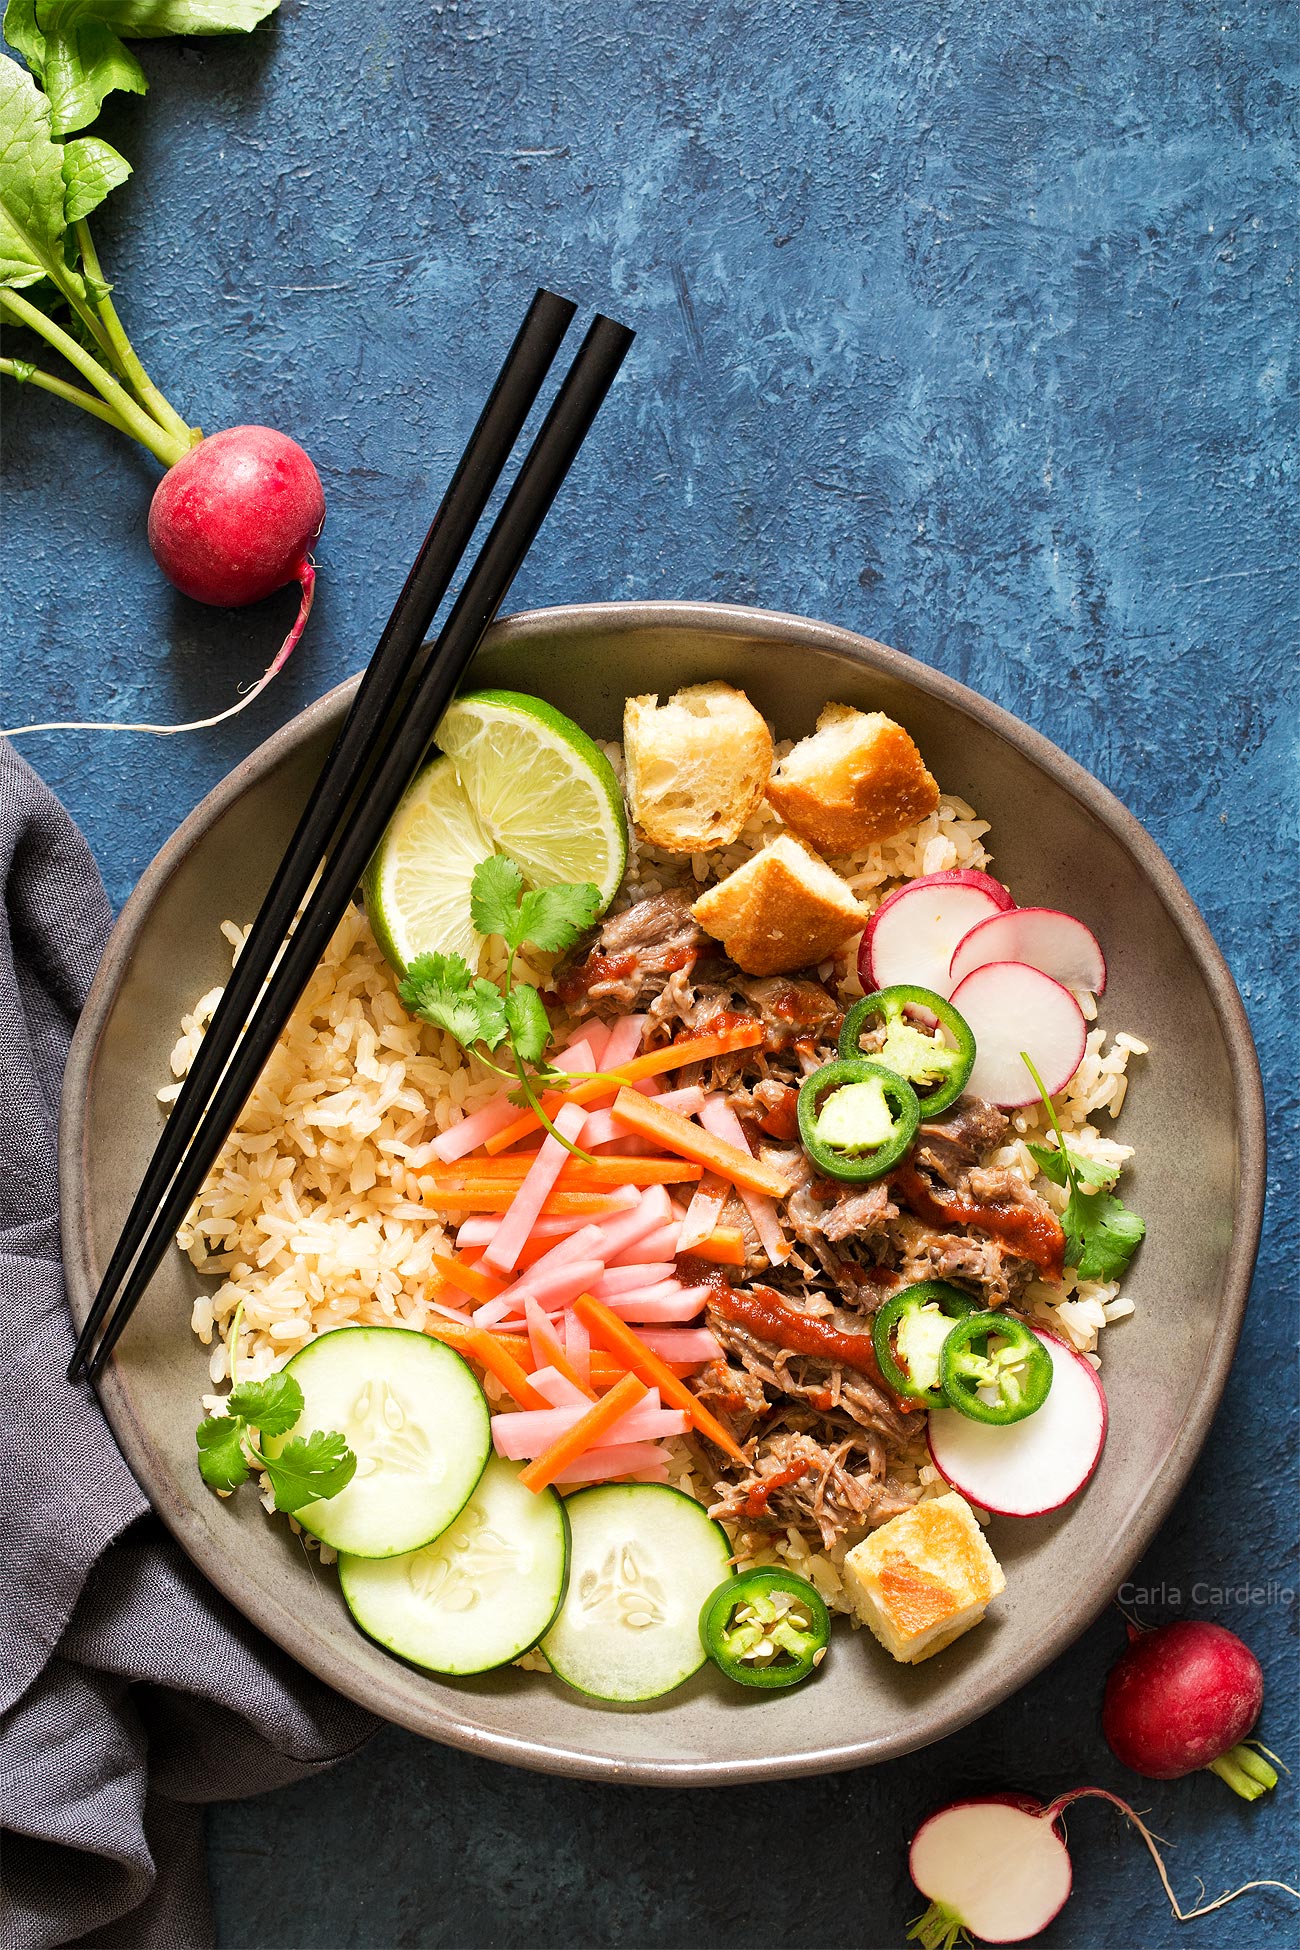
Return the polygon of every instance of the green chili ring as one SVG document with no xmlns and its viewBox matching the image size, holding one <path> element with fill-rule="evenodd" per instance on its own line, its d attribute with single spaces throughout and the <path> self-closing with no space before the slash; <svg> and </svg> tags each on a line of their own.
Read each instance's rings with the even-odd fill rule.
<svg viewBox="0 0 1300 1950">
<path fill-rule="evenodd" d="M 990 1311 L 968 1314 L 955 1325 L 940 1351 L 940 1385 L 949 1406 L 973 1420 L 996 1426 L 1015 1424 L 1035 1412 L 1044 1403 L 1053 1382 L 1053 1366 L 1050 1354 L 1036 1334 L 1013 1315 Z M 1000 1400 L 990 1403 L 978 1391 L 985 1386 L 996 1386 Z M 994 1336 L 1006 1342 L 1005 1347 L 990 1356 L 988 1344 Z"/>
<path fill-rule="evenodd" d="M 964 1018 L 945 998 L 921 986 L 894 985 L 862 998 L 846 1015 L 838 1043 L 838 1055 L 843 1061 L 865 1056 L 858 1043 L 865 1023 L 883 1015 L 887 1030 L 900 1021 L 907 1007 L 923 1008 L 932 1014 L 953 1039 L 954 1049 L 941 1044 L 946 1058 L 952 1060 L 947 1076 L 931 1090 L 923 1090 L 914 1082 L 923 1115 L 931 1117 L 947 1109 L 960 1097 L 970 1077 L 976 1054 L 976 1038 Z M 871 1060 L 883 1060 L 879 1053 Z"/>
<path fill-rule="evenodd" d="M 872 1327 L 873 1346 L 883 1378 L 895 1393 L 917 1401 L 932 1409 L 941 1409 L 949 1405 L 941 1387 L 925 1388 L 917 1386 L 907 1371 L 900 1367 L 894 1351 L 895 1329 L 906 1314 L 936 1303 L 943 1313 L 956 1320 L 975 1312 L 980 1305 L 975 1299 L 946 1282 L 936 1280 L 913 1284 L 892 1295 L 874 1315 Z"/>
<path fill-rule="evenodd" d="M 894 1071 L 865 1057 L 832 1061 L 808 1075 L 800 1086 L 797 1107 L 798 1127 L 803 1148 L 820 1173 L 848 1182 L 866 1182 L 880 1177 L 908 1153 L 920 1120 L 920 1104 L 909 1082 Z M 842 1086 L 878 1080 L 893 1115 L 893 1128 L 885 1141 L 859 1154 L 829 1145 L 815 1133 L 823 1098 Z"/>
<path fill-rule="evenodd" d="M 746 1687 L 769 1690 L 788 1688 L 808 1678 L 824 1658 L 830 1635 L 830 1616 L 822 1597 L 811 1583 L 781 1567 L 758 1566 L 727 1579 L 704 1601 L 699 1620 L 700 1641 L 709 1657 L 726 1677 Z"/>
</svg>

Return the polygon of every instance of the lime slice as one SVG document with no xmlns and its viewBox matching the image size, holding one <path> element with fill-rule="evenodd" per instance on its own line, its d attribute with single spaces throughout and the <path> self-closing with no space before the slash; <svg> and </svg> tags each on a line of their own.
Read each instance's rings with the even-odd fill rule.
<svg viewBox="0 0 1300 1950">
<path fill-rule="evenodd" d="M 609 761 L 578 725 L 538 697 L 489 689 L 454 700 L 442 719 L 437 736 L 440 748 L 453 759 L 470 804 L 493 843 L 491 849 L 515 858 L 530 887 L 594 881 L 606 906 L 619 888 L 627 862 L 627 830 L 621 790 Z"/>
<path fill-rule="evenodd" d="M 483 941 L 470 920 L 470 887 L 476 865 L 496 850 L 476 816 L 450 758 L 440 756 L 427 766 L 410 785 L 367 870 L 364 885 L 367 913 L 382 954 L 400 974 L 419 953 L 430 951 L 459 954 L 476 970 Z"/>
</svg>

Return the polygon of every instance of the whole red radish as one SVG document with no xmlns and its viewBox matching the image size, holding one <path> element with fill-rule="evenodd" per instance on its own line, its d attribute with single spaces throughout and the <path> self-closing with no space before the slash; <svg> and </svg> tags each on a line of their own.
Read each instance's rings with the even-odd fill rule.
<svg viewBox="0 0 1300 1950">
<path fill-rule="evenodd" d="M 288 583 L 310 575 L 307 553 L 325 520 L 324 492 L 316 470 L 303 448 L 284 434 L 263 426 L 239 426 L 208 436 L 187 451 L 165 474 L 153 495 L 148 522 L 149 543 L 162 572 L 184 594 L 205 603 L 237 608 L 260 601 Z"/>
<path fill-rule="evenodd" d="M 326 512 L 322 483 L 308 455 L 288 436 L 264 426 L 239 426 L 199 439 L 179 453 L 154 492 L 148 520 L 149 543 L 160 569 L 183 594 L 207 604 L 232 608 L 254 604 L 294 581 L 302 592 L 296 619 L 267 670 L 234 705 L 210 717 L 184 724 L 59 721 L 5 729 L 3 736 L 46 730 L 129 730 L 167 734 L 208 728 L 243 711 L 269 684 L 299 642 L 311 610 L 316 570 L 307 552 L 323 527 Z"/>
<path fill-rule="evenodd" d="M 1175 1779 L 1204 1768 L 1217 1774 L 1241 1797 L 1252 1801 L 1276 1785 L 1277 1772 L 1251 1748 L 1239 1745 L 1257 1721 L 1263 1699 L 1263 1676 L 1258 1662 L 1245 1643 L 1225 1628 L 1209 1621 L 1179 1620 L 1148 1631 L 1129 1626 L 1129 1643 L 1107 1677 L 1102 1714 L 1103 1733 L 1117 1759 L 1135 1772 L 1152 1779 Z"/>
</svg>

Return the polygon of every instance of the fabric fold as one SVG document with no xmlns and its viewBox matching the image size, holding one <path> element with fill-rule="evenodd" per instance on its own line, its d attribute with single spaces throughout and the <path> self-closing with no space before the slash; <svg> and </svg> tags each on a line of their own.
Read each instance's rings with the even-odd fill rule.
<svg viewBox="0 0 1300 1950">
<path fill-rule="evenodd" d="M 202 1578 L 149 1511 L 88 1386 L 64 1378 L 74 1343 L 60 1265 L 56 1156 L 58 1103 L 68 1043 L 109 929 L 109 907 L 86 844 L 57 800 L 7 742 L 0 739 L 0 877 L 5 897 L 0 949 L 0 1538 L 0 1812 L 3 1820 L 4 1950 L 41 1950 L 75 1942 L 179 1950 L 212 1942 L 198 1805 L 280 1786 L 333 1763 L 370 1737 L 374 1719 L 311 1677 L 251 1627 Z"/>
</svg>

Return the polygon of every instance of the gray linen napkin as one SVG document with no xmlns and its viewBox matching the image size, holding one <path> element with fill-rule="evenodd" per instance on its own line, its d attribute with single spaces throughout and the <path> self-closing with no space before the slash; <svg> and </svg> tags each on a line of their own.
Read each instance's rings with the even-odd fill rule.
<svg viewBox="0 0 1300 1950">
<path fill-rule="evenodd" d="M 88 1388 L 63 1378 L 73 1343 L 60 1266 L 56 1174 L 57 1101 L 71 1032 L 106 938 L 110 915 L 99 877 L 81 836 L 53 795 L 7 742 L 0 739 L 0 872 L 5 898 L 0 944 L 0 1809 L 5 1950 L 36 1950 L 77 1942 L 182 1950 L 212 1942 L 212 1923 L 202 1863 L 202 1803 L 276 1787 L 328 1766 L 366 1741 L 377 1722 L 316 1681 L 259 1635 L 207 1585 L 152 1516 Z"/>
</svg>

